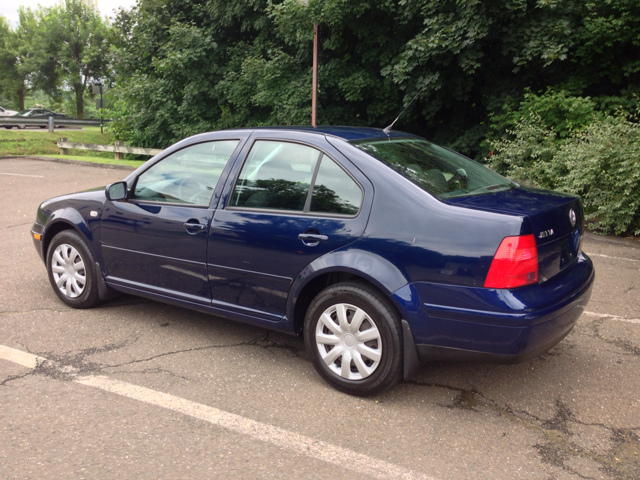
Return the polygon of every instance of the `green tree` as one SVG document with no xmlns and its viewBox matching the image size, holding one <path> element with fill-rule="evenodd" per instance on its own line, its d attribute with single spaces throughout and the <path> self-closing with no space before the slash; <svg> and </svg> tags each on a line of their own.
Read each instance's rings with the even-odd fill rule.
<svg viewBox="0 0 640 480">
<path fill-rule="evenodd" d="M 33 83 L 49 94 L 54 95 L 58 93 L 60 88 L 67 88 L 73 91 L 75 99 L 75 114 L 82 119 L 84 115 L 84 94 L 87 87 L 93 83 L 105 80 L 109 75 L 108 51 L 109 45 L 107 38 L 109 25 L 99 14 L 95 8 L 82 2 L 82 0 L 66 0 L 62 5 L 40 10 L 40 22 L 33 42 L 34 56 L 38 67 L 35 72 Z"/>
<path fill-rule="evenodd" d="M 51 62 L 43 61 L 37 66 L 33 54 L 33 40 L 39 21 L 34 11 L 20 7 L 19 12 L 19 22 L 16 29 L 12 30 L 5 18 L 0 18 L 0 86 L 5 95 L 22 111 L 25 107 L 25 97 L 34 87 L 33 78 L 37 68 L 51 69 Z"/>
<path fill-rule="evenodd" d="M 117 17 L 113 55 L 120 101 L 112 113 L 117 120 L 114 126 L 123 138 L 148 146 L 165 146 L 182 137 L 205 130 L 249 125 L 298 124 L 310 122 L 312 26 L 317 21 L 320 31 L 319 105 L 318 120 L 320 124 L 351 124 L 383 127 L 389 124 L 429 78 L 433 80 L 395 127 L 420 134 L 471 155 L 481 154 L 480 144 L 491 132 L 488 114 L 501 115 L 505 106 L 515 111 L 527 92 L 563 91 L 601 103 L 600 99 L 627 96 L 640 86 L 640 43 L 640 3 L 635 0 L 466 0 L 309 0 L 308 6 L 297 0 L 239 0 L 231 3 L 220 0 L 140 0 L 136 8 Z"/>
</svg>

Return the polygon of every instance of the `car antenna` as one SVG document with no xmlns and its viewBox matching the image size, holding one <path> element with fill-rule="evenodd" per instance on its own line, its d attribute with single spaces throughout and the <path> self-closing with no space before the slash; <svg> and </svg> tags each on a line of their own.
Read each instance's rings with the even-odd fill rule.
<svg viewBox="0 0 640 480">
<path fill-rule="evenodd" d="M 383 129 L 383 132 L 388 135 L 391 130 L 393 126 L 400 118 L 409 107 L 415 100 L 424 89 L 436 78 L 437 74 L 430 76 L 423 86 L 398 116 L 390 125 Z"/>
</svg>

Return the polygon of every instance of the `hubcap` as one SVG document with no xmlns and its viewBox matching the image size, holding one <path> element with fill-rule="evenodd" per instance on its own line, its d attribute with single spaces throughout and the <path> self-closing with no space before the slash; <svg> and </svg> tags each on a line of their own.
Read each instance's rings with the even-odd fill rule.
<svg viewBox="0 0 640 480">
<path fill-rule="evenodd" d="M 66 296 L 70 298 L 76 298 L 82 294 L 86 285 L 86 272 L 84 262 L 78 251 L 73 246 L 66 244 L 61 244 L 55 250 L 52 257 L 52 271 L 55 283 L 61 292 Z"/>
<path fill-rule="evenodd" d="M 315 336 L 318 350 L 325 364 L 337 375 L 348 380 L 361 380 L 371 375 L 377 368 L 381 359 L 382 345 L 380 332 L 371 317 L 363 310 L 355 306 L 347 304 L 337 304 L 328 308 L 321 316 L 317 324 Z"/>
</svg>

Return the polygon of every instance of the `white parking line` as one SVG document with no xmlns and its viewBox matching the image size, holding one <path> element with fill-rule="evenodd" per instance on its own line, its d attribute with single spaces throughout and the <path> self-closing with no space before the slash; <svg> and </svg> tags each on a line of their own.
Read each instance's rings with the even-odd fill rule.
<svg viewBox="0 0 640 480">
<path fill-rule="evenodd" d="M 281 448 L 289 452 L 293 452 L 323 461 L 347 470 L 351 470 L 361 475 L 367 475 L 377 478 L 419 479 L 428 480 L 433 478 L 400 466 L 302 435 L 272 425 L 266 424 L 212 407 L 154 390 L 102 376 L 85 376 L 74 379 L 76 383 L 88 386 L 177 412 L 252 438 Z M 32 369 L 47 360 L 32 354 L 0 345 L 0 358 Z"/>
<path fill-rule="evenodd" d="M 586 254 L 590 257 L 596 256 L 606 258 L 621 260 L 635 262 L 640 262 L 640 260 L 636 259 L 626 258 L 625 257 L 611 256 L 603 254 L 588 253 Z"/>
<path fill-rule="evenodd" d="M 608 318 L 613 320 L 625 322 L 629 323 L 640 324 L 640 318 L 627 318 L 615 315 L 606 314 L 602 314 L 594 312 L 585 311 L 584 314 L 587 315 L 602 318 Z"/>
<path fill-rule="evenodd" d="M 0 175 L 20 176 L 25 177 L 31 177 L 40 178 L 44 178 L 44 176 L 36 175 L 21 174 L 9 173 L 0 172 Z"/>
<path fill-rule="evenodd" d="M 46 360 L 42 357 L 41 357 L 25 352 L 2 345 L 0 345 L 0 358 L 23 366 L 29 368 L 36 368 L 38 364 L 40 364 Z"/>
</svg>

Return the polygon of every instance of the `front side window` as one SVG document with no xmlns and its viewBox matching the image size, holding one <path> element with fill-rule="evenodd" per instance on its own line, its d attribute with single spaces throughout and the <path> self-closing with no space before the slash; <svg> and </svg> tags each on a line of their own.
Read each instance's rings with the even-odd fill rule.
<svg viewBox="0 0 640 480">
<path fill-rule="evenodd" d="M 218 181 L 228 161 L 238 145 L 239 140 L 224 140 L 197 144 L 185 148 L 173 153 L 141 174 L 138 178 L 132 198 L 139 200 L 169 203 L 204 205 L 209 204 Z"/>
<path fill-rule="evenodd" d="M 432 194 L 442 198 L 451 198 L 507 190 L 515 188 L 516 184 L 487 168 L 461 155 L 420 138 L 385 138 L 351 142 L 357 147 L 382 161 L 425 190 Z"/>
</svg>

